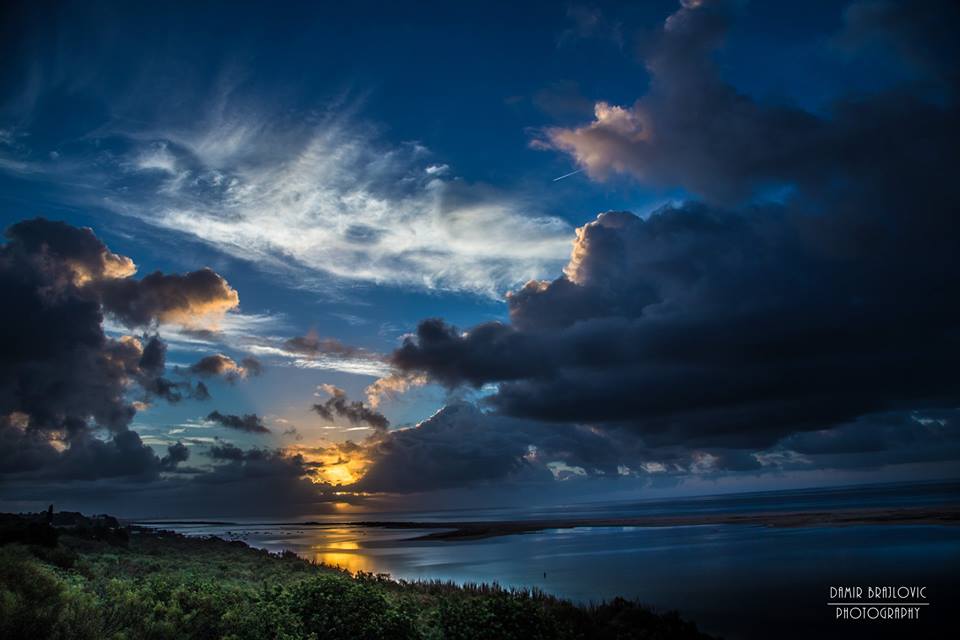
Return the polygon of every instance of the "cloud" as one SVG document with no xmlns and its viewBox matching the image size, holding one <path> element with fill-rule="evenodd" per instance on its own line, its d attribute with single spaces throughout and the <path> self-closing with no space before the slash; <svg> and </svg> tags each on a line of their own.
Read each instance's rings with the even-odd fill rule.
<svg viewBox="0 0 960 640">
<path fill-rule="evenodd" d="M 333 446 L 326 454 L 335 464 L 345 460 L 362 460 L 362 477 L 345 489 L 369 492 L 406 493 L 472 486 L 497 482 L 552 482 L 555 477 L 550 465 L 563 464 L 568 467 L 582 469 L 584 476 L 597 477 L 608 475 L 616 476 L 629 448 L 611 436 L 574 425 L 559 426 L 483 413 L 471 403 L 456 403 L 447 406 L 415 427 L 375 433 L 360 443 L 349 442 Z"/>
<path fill-rule="evenodd" d="M 420 144 L 386 146 L 364 127 L 343 117 L 330 117 L 320 123 L 298 124 L 250 109 L 226 110 L 188 130 L 171 127 L 157 132 L 117 131 L 112 134 L 126 142 L 142 165 L 129 161 L 125 164 L 135 186 L 128 192 L 114 192 L 105 203 L 115 211 L 200 240 L 230 255 L 254 262 L 268 271 L 295 279 L 299 287 L 328 290 L 344 283 L 361 282 L 498 296 L 509 286 L 543 274 L 559 262 L 567 249 L 568 224 L 545 213 L 538 201 L 509 196 L 485 185 L 467 183 L 435 160 Z M 173 173 L 156 168 L 183 167 Z M 155 156 L 158 148 L 164 149 L 162 161 Z"/>
<path fill-rule="evenodd" d="M 139 362 L 139 371 L 133 374 L 144 393 L 138 402 L 147 407 L 155 396 L 172 403 L 178 403 L 186 397 L 197 400 L 209 399 L 209 391 L 202 382 L 193 387 L 189 381 L 173 381 L 163 376 L 165 370 L 167 345 L 158 335 L 144 337 L 147 341 L 145 347 L 140 340 L 131 336 L 122 336 L 118 342 L 125 347 L 132 349 L 134 353 L 140 353 Z"/>
<path fill-rule="evenodd" d="M 167 471 L 175 470 L 179 464 L 188 460 L 190 455 L 190 451 L 188 447 L 178 440 L 176 443 L 168 446 L 168 453 L 160 461 L 160 467 Z"/>
<path fill-rule="evenodd" d="M 259 376 L 262 372 L 262 365 L 256 358 L 248 357 L 243 359 L 238 363 L 228 356 L 219 353 L 204 357 L 189 367 L 189 372 L 200 376 L 209 377 L 221 376 L 232 384 L 241 379 L 245 379 L 249 376 Z"/>
<path fill-rule="evenodd" d="M 895 411 L 955 408 L 960 402 L 960 386 L 951 370 L 960 352 L 956 336 L 960 304 L 949 292 L 960 287 L 960 268 L 954 258 L 960 237 L 954 214 L 960 207 L 960 197 L 945 167 L 954 166 L 960 125 L 955 97 L 930 99 L 906 86 L 837 101 L 829 114 L 814 114 L 795 107 L 765 105 L 737 92 L 718 74 L 711 58 L 734 16 L 721 3 L 687 3 L 668 20 L 646 57 L 653 79 L 648 93 L 629 109 L 599 104 L 596 121 L 582 128 L 552 131 L 550 141 L 573 154 L 595 179 L 621 172 L 658 187 L 686 189 L 703 199 L 667 205 L 642 217 L 626 212 L 608 212 L 578 229 L 568 264 L 559 278 L 532 281 L 508 296 L 510 323 L 488 322 L 463 330 L 438 319 L 426 319 L 389 359 L 401 375 L 424 375 L 446 387 L 495 385 L 485 406 L 509 416 L 633 432 L 647 448 L 703 450 L 702 467 L 755 467 L 747 457 L 710 453 L 715 450 L 762 450 L 794 434 L 835 428 L 867 416 Z M 782 187 L 775 199 L 763 193 L 770 184 Z"/>
<path fill-rule="evenodd" d="M 334 338 L 321 338 L 312 331 L 303 336 L 296 336 L 282 341 L 272 338 L 252 337 L 237 343 L 235 347 L 261 356 L 281 358 L 280 363 L 304 369 L 318 369 L 378 377 L 389 375 L 390 367 L 384 360 L 383 354 L 368 351 L 364 349 L 346 344 Z"/>
<path fill-rule="evenodd" d="M 98 288 L 105 309 L 115 317 L 129 326 L 146 326 L 158 323 L 174 323 L 189 327 L 215 323 L 222 315 L 238 306 L 239 296 L 220 275 L 208 268 L 185 274 L 165 274 L 154 272 L 140 280 L 126 279 L 113 279 L 102 282 Z"/>
<path fill-rule="evenodd" d="M 255 414 L 246 414 L 242 415 L 224 414 L 214 409 L 206 418 L 207 421 L 216 423 L 227 428 L 250 433 L 269 433 L 270 431 L 264 424 L 261 417 Z"/>
<path fill-rule="evenodd" d="M 280 450 L 256 448 L 245 450 L 224 441 L 194 452 L 212 463 L 198 467 L 185 467 L 191 442 L 170 444 L 165 455 L 155 466 L 162 474 L 160 481 L 131 483 L 128 476 L 90 478 L 83 482 L 51 477 L 35 482 L 22 481 L 0 485 L 0 499 L 21 504 L 25 501 L 49 502 L 52 495 L 62 507 L 87 511 L 103 510 L 119 515 L 138 518 L 181 517 L 289 516 L 293 514 L 313 514 L 333 512 L 332 502 L 361 502 L 363 497 L 334 495 L 330 486 L 316 481 L 314 466 L 301 455 Z M 135 479 L 157 480 L 140 476 Z M 0 462 L 5 450 L 0 448 Z"/>
<path fill-rule="evenodd" d="M 18 222 L 6 230 L 7 241 L 0 249 L 0 294 L 13 313 L 4 314 L 0 322 L 0 351 L 5 355 L 0 370 L 0 439 L 4 443 L 0 474 L 82 479 L 114 477 L 143 480 L 154 479 L 162 467 L 161 461 L 129 426 L 138 408 L 158 397 L 171 402 L 203 395 L 206 388 L 164 378 L 166 346 L 158 335 L 107 337 L 103 328 L 104 313 L 116 311 L 114 300 L 105 298 L 105 291 L 127 282 L 134 291 L 152 286 L 132 278 L 136 269 L 132 259 L 112 253 L 90 230 L 40 218 Z M 192 298 L 190 274 L 166 284 L 167 299 L 178 297 L 177 282 L 184 285 L 183 297 Z M 178 304 L 158 301 L 144 314 L 158 317 Z M 109 439 L 101 439 L 96 430 L 105 428 Z"/>
<path fill-rule="evenodd" d="M 802 458 L 808 465 L 820 468 L 852 468 L 924 462 L 950 461 L 960 458 L 960 418 L 956 409 L 947 410 L 912 412 L 891 412 L 861 417 L 835 428 L 794 434 L 777 444 L 769 454 L 780 453 Z"/>
<path fill-rule="evenodd" d="M 55 287 L 82 286 L 94 281 L 119 279 L 131 276 L 136 272 L 136 266 L 130 258 L 112 253 L 94 234 L 90 228 L 78 228 L 63 222 L 37 218 L 18 222 L 5 230 L 10 253 L 17 252 L 19 258 L 30 261 L 33 267 L 52 280 L 50 285 Z"/>
<path fill-rule="evenodd" d="M 758 193 L 788 185 L 821 189 L 839 173 L 871 169 L 870 155 L 883 153 L 875 133 L 882 129 L 893 135 L 892 145 L 902 151 L 914 150 L 931 131 L 942 127 L 945 110 L 909 98 L 917 89 L 910 86 L 883 96 L 836 100 L 822 116 L 790 105 L 766 104 L 752 99 L 725 81 L 711 55 L 720 47 L 735 16 L 734 3 L 706 2 L 685 5 L 670 17 L 646 51 L 644 60 L 651 79 L 648 92 L 631 105 L 623 106 L 600 102 L 594 105 L 594 120 L 581 126 L 548 128 L 534 146 L 567 152 L 592 178 L 604 180 L 621 173 L 655 188 L 681 188 L 713 201 L 728 204 L 739 202 Z M 883 31 L 885 40 L 909 38 L 904 48 L 949 67 L 950 72 L 942 72 L 948 87 L 956 87 L 956 56 L 946 57 L 942 42 L 915 37 L 919 33 L 928 34 L 921 24 L 942 19 L 955 26 L 955 10 L 941 12 L 933 8 L 915 13 L 909 3 L 871 3 L 871 8 L 852 6 L 847 20 L 863 22 L 862 13 L 911 15 L 901 23 L 892 19 L 874 20 L 870 32 Z M 859 34 L 861 26 L 848 25 Z M 925 123 L 928 112 L 935 120 Z M 950 31 L 946 27 L 929 33 Z"/>
<path fill-rule="evenodd" d="M 376 409 L 384 399 L 392 399 L 415 387 L 423 386 L 429 382 L 428 376 L 415 374 L 401 374 L 393 372 L 376 380 L 365 388 L 367 403 L 371 408 Z"/>
<path fill-rule="evenodd" d="M 217 445 L 212 446 L 207 449 L 207 456 L 214 460 L 221 460 L 240 461 L 246 459 L 246 454 L 242 449 L 231 443 L 222 443 Z"/>
<path fill-rule="evenodd" d="M 314 404 L 311 408 L 321 416 L 330 421 L 334 421 L 334 416 L 346 418 L 352 425 L 360 425 L 365 424 L 374 429 L 385 430 L 389 425 L 389 421 L 380 413 L 363 405 L 360 401 L 348 401 L 345 391 L 332 385 L 325 384 L 320 387 L 321 391 L 330 395 L 329 399 L 322 403 Z"/>
<path fill-rule="evenodd" d="M 906 65 L 912 70 L 943 84 L 957 84 L 956 69 L 952 62 L 960 55 L 960 48 L 955 37 L 955 30 L 960 21 L 960 10 L 955 3 L 945 0 L 916 3 L 868 0 L 849 3 L 844 12 L 844 27 L 832 42 L 852 57 L 876 56 L 885 62 L 892 58 L 894 64 Z"/>
<path fill-rule="evenodd" d="M 371 355 L 362 349 L 345 344 L 335 338 L 321 338 L 312 331 L 304 336 L 296 336 L 285 341 L 284 345 L 285 349 L 291 352 L 308 356 L 329 355 L 345 357 L 367 357 Z"/>
</svg>

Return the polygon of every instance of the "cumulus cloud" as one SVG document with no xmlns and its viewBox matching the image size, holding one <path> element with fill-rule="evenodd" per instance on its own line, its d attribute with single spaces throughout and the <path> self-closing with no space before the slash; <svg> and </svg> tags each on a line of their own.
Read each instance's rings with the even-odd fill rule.
<svg viewBox="0 0 960 640">
<path fill-rule="evenodd" d="M 333 421 L 337 417 L 346 418 L 351 424 L 358 425 L 365 424 L 371 428 L 384 431 L 389 425 L 389 421 L 380 413 L 366 406 L 360 401 L 349 401 L 345 392 L 341 389 L 332 385 L 326 384 L 320 386 L 321 391 L 331 396 L 326 402 L 314 404 L 311 409 L 327 420 Z"/>
<path fill-rule="evenodd" d="M 228 311 L 237 307 L 239 303 L 238 295 L 221 276 L 207 268 L 185 274 L 166 274 L 155 272 L 137 280 L 127 278 L 104 280 L 98 287 L 105 309 L 115 317 L 129 326 L 143 326 L 161 323 L 174 323 L 186 326 L 202 326 L 214 323 Z"/>
<path fill-rule="evenodd" d="M 644 54 L 650 78 L 650 90 L 632 105 L 622 106 L 601 102 L 596 103 L 593 121 L 581 126 L 547 128 L 534 145 L 566 152 L 596 180 L 623 173 L 653 187 L 682 188 L 717 202 L 736 203 L 765 189 L 797 184 L 810 188 L 821 188 L 840 172 L 846 174 L 863 162 L 868 171 L 871 154 L 882 154 L 875 131 L 893 132 L 896 147 L 913 146 L 926 132 L 922 119 L 928 110 L 937 120 L 926 125 L 931 128 L 941 128 L 943 111 L 909 98 L 913 88 L 867 99 L 847 99 L 836 101 L 826 115 L 818 115 L 790 105 L 768 104 L 749 98 L 723 79 L 711 55 L 721 46 L 735 15 L 735 3 L 714 1 L 685 4 L 667 20 Z M 903 52 L 948 66 L 950 72 L 938 72 L 948 87 L 956 87 L 956 56 L 936 38 L 926 39 L 926 33 L 947 32 L 957 25 L 955 9 L 932 5 L 917 13 L 909 3 L 856 3 L 849 11 L 850 24 L 846 42 L 860 42 L 869 33 L 888 41 L 904 42 Z M 944 27 L 927 31 L 923 24 L 941 20 Z M 909 19 L 896 21 L 900 14 Z"/>
<path fill-rule="evenodd" d="M 0 484 L 0 499 L 48 502 L 51 495 L 57 496 L 58 503 L 86 511 L 105 511 L 126 517 L 153 518 L 167 516 L 185 517 L 284 516 L 307 513 L 315 514 L 335 511 L 332 502 L 361 501 L 362 497 L 334 495 L 331 487 L 316 480 L 314 466 L 301 455 L 280 450 L 257 448 L 245 450 L 230 443 L 220 441 L 212 446 L 196 451 L 196 443 L 186 441 L 170 445 L 157 466 L 163 481 L 130 483 L 130 479 L 149 479 L 153 478 L 118 476 L 114 479 L 101 477 L 94 482 L 65 482 L 52 484 L 50 476 L 44 482 Z M 187 452 L 191 449 L 202 458 L 211 462 L 200 467 L 184 467 L 183 462 L 193 458 Z M 4 451 L 0 447 L 0 461 Z"/>
<path fill-rule="evenodd" d="M 924 462 L 950 461 L 960 458 L 960 415 L 956 409 L 884 413 L 865 416 L 835 428 L 794 434 L 780 442 L 775 448 L 766 454 L 788 454 L 794 457 L 788 461 L 795 466 L 807 465 L 822 468 L 850 468 Z M 797 456 L 802 460 L 795 463 Z"/>
<path fill-rule="evenodd" d="M 245 379 L 249 376 L 259 376 L 262 372 L 263 367 L 259 360 L 250 356 L 243 359 L 239 363 L 228 356 L 219 353 L 204 357 L 189 367 L 189 372 L 203 377 L 222 377 L 232 384 L 241 379 Z"/>
<path fill-rule="evenodd" d="M 576 469 L 584 477 L 617 476 L 625 461 L 637 455 L 635 447 L 628 441 L 581 426 L 571 425 L 555 425 L 485 413 L 470 403 L 455 403 L 447 406 L 414 427 L 375 432 L 360 442 L 347 441 L 318 451 L 325 468 L 322 472 L 335 477 L 337 467 L 346 466 L 361 477 L 342 488 L 362 492 L 410 493 L 502 482 L 551 482 L 557 477 L 556 469 Z"/>
<path fill-rule="evenodd" d="M 265 425 L 261 417 L 255 414 L 246 414 L 242 415 L 224 414 L 215 409 L 206 418 L 207 421 L 212 422 L 231 429 L 251 433 L 268 433 L 271 431 Z"/>
<path fill-rule="evenodd" d="M 190 451 L 188 447 L 178 440 L 176 443 L 169 445 L 167 454 L 160 459 L 160 468 L 167 471 L 175 470 L 179 464 L 188 460 L 190 455 Z"/>
<path fill-rule="evenodd" d="M 950 292 L 960 287 L 960 270 L 954 257 L 960 238 L 954 218 L 960 198 L 947 168 L 954 166 L 960 121 L 954 94 L 930 99 L 906 86 L 841 100 L 827 114 L 759 103 L 724 82 L 711 59 L 734 16 L 722 2 L 687 3 L 669 19 L 646 56 L 652 80 L 648 93 L 630 108 L 598 105 L 596 121 L 581 128 L 549 131 L 549 143 L 570 153 L 597 179 L 617 171 L 659 187 L 687 189 L 704 200 L 667 205 L 641 218 L 628 212 L 607 212 L 577 230 L 574 247 L 563 274 L 552 280 L 534 280 L 509 296 L 510 323 L 490 322 L 462 330 L 438 319 L 426 319 L 389 359 L 401 374 L 425 376 L 448 387 L 497 385 L 485 403 L 504 415 L 557 422 L 575 421 L 609 430 L 631 430 L 649 447 L 704 448 L 703 468 L 725 464 L 712 450 L 764 449 L 793 434 L 832 429 L 867 416 L 894 411 L 957 407 L 960 389 L 951 367 L 960 354 L 955 336 L 960 307 Z M 756 467 L 756 459 L 729 454 L 729 467 Z M 775 201 L 760 193 L 769 184 L 785 187 Z"/>
<path fill-rule="evenodd" d="M 384 399 L 393 399 L 411 389 L 425 385 L 429 382 L 427 376 L 419 374 L 405 374 L 392 372 L 387 375 L 376 380 L 365 388 L 365 393 L 368 405 L 373 409 L 377 409 Z"/>
<path fill-rule="evenodd" d="M 164 377 L 166 346 L 158 335 L 108 337 L 103 330 L 104 313 L 113 314 L 119 302 L 128 300 L 125 294 L 115 292 L 125 285 L 134 297 L 141 295 L 142 280 L 134 280 L 135 266 L 131 259 L 113 253 L 89 230 L 40 218 L 16 223 L 6 230 L 7 241 L 0 249 L 0 294 L 13 313 L 5 313 L 0 321 L 0 350 L 4 355 L 0 370 L 0 439 L 3 445 L 0 473 L 82 479 L 104 477 L 155 478 L 163 463 L 129 426 L 138 408 L 158 397 L 172 402 L 199 395 L 205 390 L 185 382 L 174 383 Z M 165 299 L 151 303 L 141 316 L 159 320 L 172 309 L 181 309 L 174 284 L 168 284 Z M 108 439 L 102 439 L 96 429 L 106 429 Z M 174 282 L 190 283 L 190 275 Z"/>
<path fill-rule="evenodd" d="M 136 337 L 123 335 L 118 341 L 120 348 L 129 351 L 129 358 L 134 358 L 139 354 L 138 370 L 131 370 L 130 374 L 139 385 L 144 394 L 136 402 L 142 407 L 149 406 L 154 398 L 159 398 L 171 403 L 177 403 L 186 398 L 201 400 L 209 399 L 209 391 L 203 383 L 199 381 L 195 386 L 189 381 L 174 381 L 164 377 L 167 345 L 158 335 L 145 336 L 146 344 Z"/>
<path fill-rule="evenodd" d="M 960 9 L 955 3 L 945 0 L 918 3 L 869 0 L 858 0 L 850 4 L 844 11 L 844 28 L 833 40 L 834 44 L 853 57 L 877 56 L 884 61 L 908 66 L 912 70 L 941 83 L 957 85 L 956 68 L 953 62 L 960 54 L 960 46 L 956 37 L 956 27 L 960 22 Z"/>
</svg>

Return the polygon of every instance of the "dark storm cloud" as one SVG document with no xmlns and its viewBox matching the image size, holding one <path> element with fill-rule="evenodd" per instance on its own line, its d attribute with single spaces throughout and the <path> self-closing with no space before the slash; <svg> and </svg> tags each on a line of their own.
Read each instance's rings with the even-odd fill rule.
<svg viewBox="0 0 960 640">
<path fill-rule="evenodd" d="M 778 443 L 777 449 L 794 452 L 810 460 L 818 466 L 840 468 L 954 460 L 960 457 L 960 411 L 948 410 L 913 412 L 899 412 L 866 416 L 832 429 L 794 434 Z"/>
<path fill-rule="evenodd" d="M 472 405 L 461 403 L 448 406 L 416 427 L 377 434 L 359 445 L 351 443 L 353 450 L 344 452 L 345 457 L 356 456 L 358 450 L 372 461 L 362 479 L 350 488 L 364 491 L 405 493 L 466 486 L 505 480 L 548 480 L 554 477 L 545 465 L 549 462 L 561 461 L 572 467 L 579 467 L 591 475 L 616 475 L 624 453 L 619 442 L 608 436 L 572 425 L 550 425 L 485 414 Z"/>
<path fill-rule="evenodd" d="M 305 513 L 317 514 L 332 511 L 331 502 L 359 501 L 363 498 L 333 495 L 330 486 L 316 483 L 310 477 L 312 467 L 301 456 L 270 449 L 243 450 L 229 443 L 222 442 L 205 452 L 213 462 L 212 468 L 184 467 L 185 445 L 172 444 L 158 466 L 164 476 L 162 481 L 130 483 L 129 478 L 104 478 L 87 482 L 56 482 L 57 478 L 45 478 L 41 482 L 0 485 L 0 498 L 17 501 L 37 501 L 46 505 L 53 495 L 59 505 L 91 512 L 104 511 L 133 517 L 152 518 L 165 516 L 190 517 L 251 516 L 286 516 Z"/>
<path fill-rule="evenodd" d="M 220 376 L 232 384 L 238 380 L 251 376 L 257 376 L 261 374 L 263 369 L 262 365 L 256 358 L 250 357 L 245 358 L 239 363 L 224 354 L 213 354 L 202 358 L 190 367 L 189 371 L 194 374 L 207 377 Z"/>
<path fill-rule="evenodd" d="M 880 178 L 877 172 L 891 169 L 904 158 L 889 158 L 889 154 L 919 153 L 925 155 L 947 149 L 942 137 L 955 124 L 944 120 L 951 110 L 916 100 L 913 86 L 878 96 L 838 100 L 826 115 L 818 115 L 793 106 L 763 103 L 746 96 L 724 81 L 711 55 L 723 42 L 733 17 L 732 3 L 708 2 L 684 7 L 671 16 L 645 53 L 645 62 L 651 78 L 649 92 L 632 105 L 623 107 L 602 103 L 596 104 L 594 121 L 579 128 L 549 128 L 540 144 L 567 152 L 595 178 L 604 179 L 614 174 L 626 174 L 654 187 L 683 188 L 704 197 L 730 205 L 763 189 L 789 184 L 811 189 L 840 186 L 837 175 Z M 909 50 L 949 67 L 948 82 L 956 83 L 956 56 L 934 46 L 937 42 L 909 35 L 918 21 L 912 18 L 901 23 L 889 19 L 884 23 L 885 39 L 909 40 Z M 956 32 L 956 10 L 939 7 L 918 12 L 941 22 L 938 31 Z M 898 3 L 898 13 L 914 14 L 913 3 Z"/>
<path fill-rule="evenodd" d="M 230 414 L 224 414 L 216 410 L 206 417 L 207 421 L 214 422 L 220 425 L 228 428 L 251 433 L 269 433 L 270 431 L 264 424 L 261 417 L 255 414 L 234 415 Z"/>
<path fill-rule="evenodd" d="M 157 336 L 151 336 L 143 348 L 139 364 L 142 371 L 149 374 L 158 375 L 164 371 L 166 358 L 166 344 Z"/>
<path fill-rule="evenodd" d="M 209 399 L 209 393 L 205 385 L 198 383 L 194 388 L 189 381 L 173 381 L 162 376 L 166 365 L 166 344 L 157 336 L 148 337 L 146 343 L 143 347 L 139 362 L 139 372 L 136 377 L 139 384 L 145 394 L 144 401 L 148 402 L 156 396 L 170 403 L 176 403 L 186 398 L 201 400 Z M 132 344 L 129 338 L 125 343 Z"/>
<path fill-rule="evenodd" d="M 239 456 L 214 458 L 224 463 L 215 465 L 213 470 L 196 478 L 201 484 L 213 484 L 230 483 L 250 479 L 288 478 L 298 481 L 308 475 L 309 470 L 301 455 L 289 455 L 280 450 L 256 449 L 241 450 Z"/>
<path fill-rule="evenodd" d="M 144 282 L 131 279 L 136 267 L 131 259 L 112 253 L 90 230 L 40 218 L 16 223 L 6 230 L 7 241 L 0 249 L 0 295 L 8 312 L 0 317 L 0 474 L 25 474 L 32 477 L 54 477 L 66 480 L 122 477 L 141 480 L 155 478 L 162 462 L 129 426 L 136 410 L 128 395 L 139 390 L 147 402 L 157 397 L 172 401 L 200 394 L 187 383 L 175 383 L 163 378 L 166 346 L 158 336 L 108 338 L 103 331 L 103 312 L 111 307 L 103 295 L 129 282 L 135 290 Z M 181 304 L 153 305 L 153 318 L 184 310 Z M 95 428 L 107 428 L 110 439 L 104 440 L 94 435 Z M 185 293 L 187 299 L 197 299 L 193 293 Z"/>
<path fill-rule="evenodd" d="M 95 235 L 90 228 L 78 228 L 63 222 L 37 218 L 19 222 L 8 228 L 5 234 L 9 243 L 7 251 L 18 255 L 21 259 L 28 260 L 38 269 L 57 284 L 64 286 L 68 283 L 84 283 L 89 281 L 130 276 L 135 272 L 135 265 L 131 259 L 111 252 Z"/>
<path fill-rule="evenodd" d="M 207 448 L 206 455 L 214 461 L 240 462 L 245 461 L 259 461 L 285 458 L 301 467 L 305 464 L 301 456 L 294 454 L 287 454 L 282 449 L 253 448 L 245 450 L 230 442 L 221 441 Z"/>
<path fill-rule="evenodd" d="M 2 416 L 0 420 L 0 477 L 10 474 L 32 472 L 47 466 L 56 464 L 59 458 L 59 453 L 54 447 L 48 434 L 36 429 L 27 429 L 25 424 L 17 424 L 8 416 Z"/>
<path fill-rule="evenodd" d="M 937 80 L 956 86 L 957 70 L 953 63 L 960 55 L 960 45 L 956 28 L 960 21 L 960 6 L 949 0 L 920 2 L 894 2 L 870 0 L 851 3 L 845 11 L 845 26 L 834 42 L 855 57 L 866 55 L 888 58 L 890 53 L 916 70 Z"/>
<path fill-rule="evenodd" d="M 155 479 L 160 467 L 160 461 L 151 448 L 144 445 L 136 431 L 127 430 L 114 434 L 110 440 L 103 441 L 85 434 L 79 435 L 69 439 L 69 446 L 63 453 L 54 475 L 75 480 L 87 480 L 118 477 L 146 481 Z"/>
<path fill-rule="evenodd" d="M 207 450 L 207 456 L 214 460 L 240 461 L 245 459 L 246 455 L 242 449 L 231 443 L 224 442 L 209 447 Z"/>
<path fill-rule="evenodd" d="M 185 462 L 189 459 L 190 453 L 189 447 L 178 441 L 168 447 L 168 452 L 160 461 L 160 467 L 165 470 L 174 470 L 180 463 Z"/>
<path fill-rule="evenodd" d="M 312 409 L 321 416 L 330 421 L 334 420 L 334 416 L 346 418 L 352 424 L 356 425 L 365 424 L 375 429 L 384 430 L 390 425 L 387 418 L 380 413 L 366 406 L 360 401 L 349 401 L 344 391 L 331 385 L 322 385 L 321 389 L 332 396 L 325 402 L 313 405 Z"/>
<path fill-rule="evenodd" d="M 115 430 L 125 429 L 134 412 L 123 398 L 123 386 L 136 367 L 141 355 L 135 344 L 107 339 L 103 332 L 100 305 L 83 285 L 110 272 L 129 273 L 133 265 L 108 252 L 89 230 L 39 219 L 18 223 L 7 230 L 8 241 L 0 250 L 0 289 L 6 310 L 0 319 L 0 415 L 25 414 L 29 428 L 40 429 L 82 428 L 91 417 L 99 424 Z M 45 232 L 49 233 L 50 242 L 42 241 Z"/>
<path fill-rule="evenodd" d="M 425 320 L 390 358 L 400 373 L 423 374 L 446 386 L 499 384 L 486 402 L 502 414 L 558 422 L 573 421 L 637 433 L 648 447 L 764 448 L 793 433 L 828 429 L 874 413 L 960 405 L 960 382 L 953 369 L 960 353 L 960 303 L 954 293 L 960 289 L 960 189 L 956 174 L 960 116 L 954 97 L 929 100 L 904 88 L 837 101 L 828 114 L 813 114 L 794 107 L 765 105 L 737 92 L 720 77 L 711 58 L 733 16 L 719 3 L 689 4 L 671 17 L 645 58 L 653 78 L 649 93 L 628 109 L 603 106 L 595 122 L 579 129 L 551 131 L 552 144 L 573 154 L 596 178 L 622 172 L 659 187 L 683 187 L 706 200 L 665 206 L 643 219 L 625 212 L 608 212 L 579 230 L 569 264 L 559 279 L 529 283 L 509 298 L 511 323 L 487 323 L 462 331 L 439 320 Z M 730 468 L 754 467 L 750 459 L 728 454 Z M 763 196 L 767 187 L 777 187 L 775 199 Z"/>
</svg>

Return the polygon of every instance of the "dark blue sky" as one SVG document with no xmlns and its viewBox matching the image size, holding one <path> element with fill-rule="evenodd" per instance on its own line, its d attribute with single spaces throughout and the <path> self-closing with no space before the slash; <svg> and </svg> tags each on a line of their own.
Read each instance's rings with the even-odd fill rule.
<svg viewBox="0 0 960 640">
<path fill-rule="evenodd" d="M 5 3 L 0 34 L 0 213 L 4 227 L 36 215 L 91 228 L 112 252 L 133 258 L 139 275 L 213 268 L 239 293 L 240 306 L 207 326 L 153 325 L 168 345 L 167 372 L 182 371 L 207 353 L 260 358 L 265 374 L 238 381 L 208 380 L 213 400 L 155 404 L 138 412 L 131 425 L 158 454 L 187 437 L 198 463 L 215 437 L 249 447 L 305 447 L 369 436 L 370 425 L 325 418 L 309 407 L 327 397 L 317 385 L 334 384 L 358 401 L 371 381 L 395 373 L 426 378 L 378 406 L 395 427 L 417 423 L 452 401 L 477 399 L 494 414 L 556 423 L 556 418 L 519 405 L 498 383 L 539 385 L 535 378 L 440 373 L 420 360 L 402 366 L 386 356 L 427 317 L 464 329 L 492 321 L 510 322 L 505 296 L 531 279 L 557 279 L 569 258 L 575 230 L 605 211 L 629 211 L 644 219 L 664 205 L 676 210 L 700 202 L 739 217 L 766 206 L 843 219 L 849 206 L 829 182 L 815 167 L 837 164 L 836 180 L 881 180 L 888 168 L 859 171 L 871 153 L 914 153 L 934 159 L 939 149 L 865 146 L 843 105 L 871 105 L 904 90 L 923 107 L 953 110 L 951 13 L 933 4 L 906 23 L 896 2 L 685 3 L 652 1 L 635 3 L 202 3 Z M 892 406 L 868 402 L 750 443 L 704 439 L 665 442 L 657 456 L 612 465 L 638 487 L 637 468 L 673 469 L 695 487 L 696 464 L 752 451 L 749 465 L 731 464 L 711 481 L 766 487 L 774 470 L 789 483 L 867 478 L 824 460 L 790 466 L 784 439 L 850 424 L 884 412 L 956 407 L 948 390 L 937 400 L 908 394 Z M 531 434 L 526 454 L 509 454 L 508 469 L 539 464 L 557 478 L 595 475 L 577 456 L 535 459 L 541 436 Z M 212 408 L 231 414 L 257 413 L 272 430 L 270 436 L 234 433 L 203 421 Z M 942 476 L 942 459 L 918 468 L 926 454 L 878 477 Z M 295 335 L 346 345 L 303 354 L 284 346 Z M 920 108 L 889 100 L 890 119 L 876 125 L 876 136 Z M 610 318 L 630 317 L 630 301 L 645 295 L 630 285 Z M 108 314 L 104 330 L 114 339 L 131 331 Z M 753 275 L 742 276 L 743 295 L 769 286 Z M 611 434 L 649 418 L 618 415 Z M 477 475 L 486 486 L 515 477 L 506 471 Z M 830 270 L 810 257 L 810 271 L 829 282 Z M 604 417 L 583 416 L 577 428 L 606 423 Z M 627 480 L 606 492 L 631 490 Z"/>
</svg>

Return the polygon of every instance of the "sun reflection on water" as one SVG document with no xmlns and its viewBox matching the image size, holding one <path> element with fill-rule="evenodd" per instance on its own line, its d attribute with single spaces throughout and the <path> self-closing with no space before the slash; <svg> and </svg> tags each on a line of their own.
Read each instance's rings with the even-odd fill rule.
<svg viewBox="0 0 960 640">
<path fill-rule="evenodd" d="M 326 528 L 316 532 L 318 537 L 310 547 L 313 561 L 332 566 L 336 566 L 354 573 L 361 571 L 369 572 L 375 569 L 372 559 L 363 553 L 358 537 L 358 530 L 346 528 Z"/>
<path fill-rule="evenodd" d="M 352 553 L 336 552 L 318 552 L 314 554 L 313 561 L 347 570 L 354 574 L 358 571 L 372 572 L 374 568 L 371 559 L 366 556 Z"/>
</svg>

